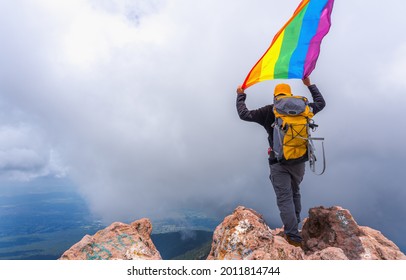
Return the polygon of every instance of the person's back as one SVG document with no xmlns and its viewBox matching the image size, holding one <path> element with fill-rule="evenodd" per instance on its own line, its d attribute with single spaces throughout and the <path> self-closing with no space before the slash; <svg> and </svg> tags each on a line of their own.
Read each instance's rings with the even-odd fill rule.
<svg viewBox="0 0 406 280">
<path fill-rule="evenodd" d="M 264 127 L 268 133 L 270 177 L 276 195 L 277 203 L 282 221 L 284 225 L 285 237 L 289 243 L 296 246 L 300 246 L 302 239 L 299 233 L 298 226 L 300 222 L 301 203 L 300 184 L 304 176 L 306 157 L 298 161 L 281 161 L 276 157 L 273 149 L 274 145 L 274 131 L 273 127 L 275 122 L 274 104 L 270 105 L 254 110 L 248 110 L 245 103 L 246 95 L 240 85 L 237 89 L 237 110 L 239 117 L 243 120 L 257 123 Z M 302 81 L 308 88 L 312 96 L 313 100 L 308 106 L 314 115 L 321 111 L 325 107 L 325 103 L 324 99 L 315 84 L 311 85 L 309 77 Z M 275 97 L 285 95 L 290 96 L 292 95 L 290 86 L 287 84 L 280 84 L 275 87 L 274 94 Z"/>
</svg>

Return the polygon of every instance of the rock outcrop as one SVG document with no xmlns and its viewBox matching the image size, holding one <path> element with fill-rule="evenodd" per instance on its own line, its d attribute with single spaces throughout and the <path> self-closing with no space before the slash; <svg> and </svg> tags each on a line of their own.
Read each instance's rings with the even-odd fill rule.
<svg viewBox="0 0 406 280">
<path fill-rule="evenodd" d="M 343 251 L 340 258 L 354 260 L 387 260 L 406 259 L 405 256 L 393 242 L 388 239 L 380 232 L 365 226 L 359 226 L 353 218 L 349 211 L 340 207 L 332 207 L 330 208 L 318 207 L 309 209 L 309 217 L 305 220 L 302 230 L 302 235 L 304 242 L 303 248 L 310 259 L 331 259 L 331 256 L 336 256 L 339 249 Z"/>
<path fill-rule="evenodd" d="M 339 207 L 326 208 L 322 207 L 313 208 L 309 210 L 309 217 L 304 222 L 302 231 L 303 243 L 302 248 L 290 245 L 283 237 L 283 229 L 271 230 L 264 221 L 261 215 L 251 209 L 239 206 L 231 215 L 227 216 L 214 232 L 212 246 L 208 259 L 213 260 L 233 259 L 240 260 L 263 260 L 267 259 L 280 260 L 379 260 L 389 259 L 393 260 L 406 258 L 396 245 L 385 237 L 380 232 L 370 228 L 357 225 L 349 211 Z"/>
<path fill-rule="evenodd" d="M 135 260 L 139 259 L 146 260 L 158 260 L 162 259 L 150 237 L 152 230 L 152 225 L 148 219 L 140 219 L 130 224 L 130 225 L 122 223 L 116 222 L 104 229 L 99 231 L 95 234 L 93 236 L 87 235 L 79 242 L 74 245 L 63 254 L 60 259 L 65 260 L 111 260 L 115 259 L 126 260 Z"/>
<path fill-rule="evenodd" d="M 232 215 L 227 216 L 224 220 L 215 230 L 213 236 L 212 248 L 207 259 L 212 260 L 265 260 L 269 259 L 280 260 L 293 260 L 304 259 L 305 254 L 302 249 L 290 245 L 280 236 L 276 232 L 272 232 L 263 219 L 261 215 L 251 209 L 240 206 L 234 210 Z"/>
<path fill-rule="evenodd" d="M 211 260 L 395 260 L 402 259 L 406 261 L 406 257 L 393 242 L 389 240 L 378 231 L 357 224 L 349 211 L 340 207 L 317 207 L 309 209 L 309 217 L 305 219 L 301 233 L 303 240 L 302 247 L 296 247 L 288 243 L 283 236 L 283 229 L 270 229 L 265 222 L 260 214 L 251 209 L 239 206 L 215 229 L 210 253 L 206 259 Z M 61 256 L 60 260 L 80 260 L 107 259 L 134 260 L 138 259 L 147 260 L 157 260 L 162 259 L 151 239 L 152 226 L 148 219 L 141 219 L 129 225 L 117 222 L 91 236 L 87 235 L 79 242 L 74 245 Z"/>
</svg>

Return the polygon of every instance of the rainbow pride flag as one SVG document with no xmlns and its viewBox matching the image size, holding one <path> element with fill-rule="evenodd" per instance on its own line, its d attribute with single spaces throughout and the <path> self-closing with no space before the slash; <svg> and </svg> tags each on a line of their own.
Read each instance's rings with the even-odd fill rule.
<svg viewBox="0 0 406 280">
<path fill-rule="evenodd" d="M 301 79 L 309 76 L 314 69 L 320 52 L 320 45 L 322 40 L 329 30 L 331 25 L 331 13 L 333 8 L 334 0 L 302 0 L 298 7 L 290 19 L 275 36 L 269 48 L 251 70 L 243 83 L 242 88 L 245 89 L 252 85 L 266 80 L 279 79 L 292 79 L 296 78 Z"/>
</svg>

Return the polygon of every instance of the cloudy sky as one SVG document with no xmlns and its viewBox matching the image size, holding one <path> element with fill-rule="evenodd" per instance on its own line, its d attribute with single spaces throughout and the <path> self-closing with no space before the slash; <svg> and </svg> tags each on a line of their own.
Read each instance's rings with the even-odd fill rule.
<svg viewBox="0 0 406 280">
<path fill-rule="evenodd" d="M 211 0 L 199 1 L 177 0 L 74 0 L 67 1 L 36 0 L 0 0 L 0 182 L 31 181 L 44 175 L 72 179 L 93 211 L 107 221 L 135 219 L 143 217 L 164 217 L 183 208 L 191 208 L 222 217 L 239 205 L 251 207 L 262 213 L 270 224 L 281 225 L 274 195 L 268 176 L 266 132 L 258 125 L 241 121 L 235 110 L 235 89 L 269 45 L 276 32 L 289 18 L 300 1 L 252 0 Z M 311 77 L 325 96 L 327 107 L 314 118 L 320 127 L 316 135 L 326 137 L 327 172 L 322 176 L 315 176 L 308 170 L 302 186 L 304 218 L 309 207 L 339 205 L 350 210 L 359 224 L 371 226 L 381 231 L 401 246 L 405 246 L 406 187 L 404 182 L 406 152 L 404 115 L 406 99 L 406 48 L 404 0 L 393 0 L 389 3 L 361 0 L 357 1 L 336 1 L 332 17 L 333 25 L 324 41 L 317 66 Z M 247 106 L 252 109 L 272 103 L 272 91 L 277 81 L 268 81 L 248 88 Z M 308 96 L 307 89 L 296 79 L 290 83 L 297 94 Z"/>
</svg>

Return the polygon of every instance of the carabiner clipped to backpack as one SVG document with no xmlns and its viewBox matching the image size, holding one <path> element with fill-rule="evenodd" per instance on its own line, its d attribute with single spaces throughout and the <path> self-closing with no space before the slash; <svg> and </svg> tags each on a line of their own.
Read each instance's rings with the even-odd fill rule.
<svg viewBox="0 0 406 280">
<path fill-rule="evenodd" d="M 315 174 L 318 175 L 322 175 L 325 171 L 326 167 L 326 163 L 324 145 L 324 138 L 317 138 L 309 137 L 308 142 L 309 162 L 311 171 Z M 315 148 L 312 140 L 320 140 L 322 141 L 322 145 L 323 163 L 323 168 L 321 172 L 320 173 L 316 173 L 316 163 L 317 159 L 315 153 Z"/>
</svg>

